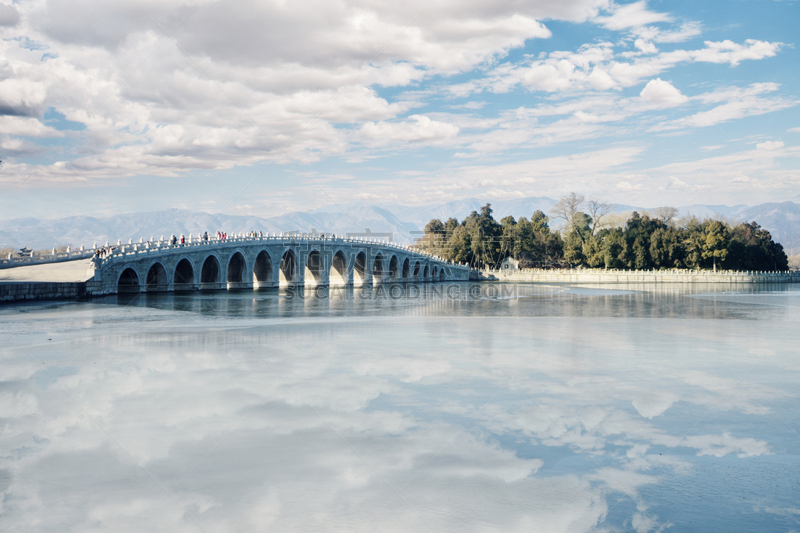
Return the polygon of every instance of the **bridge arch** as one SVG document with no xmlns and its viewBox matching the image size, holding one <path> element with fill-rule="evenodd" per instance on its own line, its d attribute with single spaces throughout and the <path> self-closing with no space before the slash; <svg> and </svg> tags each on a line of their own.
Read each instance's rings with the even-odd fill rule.
<svg viewBox="0 0 800 533">
<path fill-rule="evenodd" d="M 389 262 L 389 266 L 388 277 L 393 280 L 397 279 L 400 274 L 400 268 L 398 259 L 396 255 L 392 255 L 392 256 Z"/>
<path fill-rule="evenodd" d="M 305 274 L 306 274 L 305 278 L 306 282 L 311 281 L 315 284 L 319 284 L 323 278 L 324 270 L 323 258 L 321 254 L 318 250 L 311 250 L 308 255 L 306 261 Z"/>
<path fill-rule="evenodd" d="M 367 276 L 367 261 L 366 254 L 363 250 L 357 253 L 354 262 L 354 283 L 362 285 L 366 282 Z"/>
<path fill-rule="evenodd" d="M 383 257 L 381 253 L 378 253 L 375 257 L 373 261 L 372 275 L 374 282 L 378 282 L 382 280 L 384 273 L 385 269 Z"/>
<path fill-rule="evenodd" d="M 246 261 L 242 252 L 237 250 L 230 257 L 227 264 L 226 281 L 229 283 L 241 283 L 245 281 Z"/>
<path fill-rule="evenodd" d="M 421 273 L 421 265 L 420 261 L 416 261 L 414 265 L 413 273 L 413 277 L 415 278 L 419 278 Z"/>
<path fill-rule="evenodd" d="M 329 275 L 329 283 L 332 285 L 348 285 L 348 271 L 347 262 L 344 253 L 339 249 L 334 255 L 332 259 Z"/>
<path fill-rule="evenodd" d="M 272 259 L 268 251 L 262 249 L 258 254 L 254 262 L 253 277 L 254 284 L 257 286 L 266 286 L 272 283 L 273 277 Z"/>
<path fill-rule="evenodd" d="M 430 274 L 430 272 L 429 265 L 425 264 L 423 271 L 423 278 L 428 278 Z"/>
<path fill-rule="evenodd" d="M 220 277 L 221 271 L 219 258 L 213 253 L 207 256 L 203 262 L 201 269 L 201 276 L 200 280 L 201 284 L 208 283 L 220 283 Z"/>
<path fill-rule="evenodd" d="M 401 278 L 405 280 L 409 278 L 410 276 L 410 261 L 407 257 L 403 262 L 402 270 L 401 274 Z"/>
<path fill-rule="evenodd" d="M 445 270 L 444 268 L 441 268 L 439 272 L 439 281 L 446 281 L 446 277 Z"/>
<path fill-rule="evenodd" d="M 298 281 L 298 266 L 297 257 L 293 249 L 288 249 L 282 254 L 280 265 L 280 283 L 293 283 Z"/>
<path fill-rule="evenodd" d="M 435 265 L 432 267 L 431 276 L 434 280 L 435 279 L 437 278 L 438 270 L 436 266 Z"/>
<path fill-rule="evenodd" d="M 145 289 L 149 292 L 165 292 L 168 290 L 169 282 L 166 267 L 159 261 L 155 261 L 149 268 L 145 280 Z"/>
<path fill-rule="evenodd" d="M 134 267 L 124 268 L 117 279 L 117 293 L 136 293 L 140 292 L 140 276 Z"/>
<path fill-rule="evenodd" d="M 173 284 L 174 290 L 189 290 L 194 288 L 195 278 L 195 266 L 189 258 L 183 257 L 177 264 L 173 273 Z"/>
</svg>

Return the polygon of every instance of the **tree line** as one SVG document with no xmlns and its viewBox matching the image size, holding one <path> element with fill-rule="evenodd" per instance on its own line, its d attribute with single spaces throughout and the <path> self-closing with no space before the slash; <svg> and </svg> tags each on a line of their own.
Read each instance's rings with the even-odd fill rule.
<svg viewBox="0 0 800 533">
<path fill-rule="evenodd" d="M 418 248 L 452 261 L 467 263 L 476 268 L 497 268 L 507 256 L 519 260 L 519 268 L 556 268 L 579 267 L 625 269 L 714 269 L 780 271 L 788 269 L 788 259 L 781 245 L 773 241 L 770 233 L 755 222 L 732 223 L 722 220 L 687 217 L 677 220 L 677 208 L 661 207 L 646 213 L 632 212 L 624 221 L 614 214 L 612 205 L 571 193 L 558 201 L 551 210 L 552 220 L 560 220 L 564 228 L 554 231 L 550 226 L 551 218 L 538 209 L 530 218 L 506 216 L 497 222 L 488 203 L 478 212 L 474 211 L 462 221 L 452 218 L 444 222 L 435 218 L 425 226 L 424 235 L 416 244 Z"/>
</svg>

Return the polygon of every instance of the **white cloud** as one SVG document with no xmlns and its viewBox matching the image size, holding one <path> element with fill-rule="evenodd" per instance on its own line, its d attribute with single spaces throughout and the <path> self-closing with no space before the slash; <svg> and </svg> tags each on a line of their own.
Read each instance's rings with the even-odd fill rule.
<svg viewBox="0 0 800 533">
<path fill-rule="evenodd" d="M 363 125 L 360 131 L 364 138 L 378 141 L 382 143 L 389 143 L 394 141 L 415 142 L 423 141 L 434 142 L 454 137 L 459 133 L 459 128 L 451 124 L 434 121 L 423 115 L 411 115 L 408 120 L 401 122 L 368 122 Z"/>
<path fill-rule="evenodd" d="M 658 52 L 658 50 L 652 42 L 642 39 L 636 39 L 634 43 L 635 47 L 639 49 L 643 54 L 654 54 Z"/>
<path fill-rule="evenodd" d="M 774 150 L 779 149 L 784 147 L 784 143 L 781 141 L 765 141 L 767 142 L 759 143 L 755 146 L 761 150 Z"/>
<path fill-rule="evenodd" d="M 648 82 L 639 95 L 643 100 L 661 107 L 673 107 L 689 101 L 689 98 L 684 95 L 676 88 L 668 82 L 664 81 L 659 78 L 657 78 Z"/>
<path fill-rule="evenodd" d="M 784 44 L 761 41 L 748 40 L 742 45 L 729 41 L 717 42 L 705 41 L 705 48 L 694 50 L 678 50 L 658 53 L 651 41 L 637 39 L 640 52 L 615 53 L 614 44 L 606 42 L 582 45 L 577 52 L 557 51 L 535 59 L 529 59 L 514 65 L 502 64 L 489 73 L 487 78 L 450 86 L 447 90 L 455 96 L 465 96 L 487 90 L 497 93 L 507 93 L 519 85 L 532 90 L 550 92 L 571 92 L 577 89 L 609 90 L 634 86 L 682 63 L 695 63 L 699 62 L 728 63 L 734 67 L 744 60 L 756 60 L 774 56 Z"/>
<path fill-rule="evenodd" d="M 616 188 L 620 190 L 627 191 L 639 190 L 643 188 L 641 184 L 633 184 L 628 181 L 621 181 L 616 184 Z"/>
<path fill-rule="evenodd" d="M 0 134 L 19 136 L 36 137 L 63 137 L 65 133 L 46 125 L 34 118 L 14 116 L 0 116 Z"/>
<path fill-rule="evenodd" d="M 643 0 L 623 5 L 611 3 L 608 10 L 613 13 L 609 16 L 599 16 L 595 20 L 609 29 L 618 31 L 634 27 L 645 26 L 653 23 L 662 22 L 668 22 L 672 21 L 672 17 L 667 14 L 654 12 L 647 9 L 647 2 Z"/>
<path fill-rule="evenodd" d="M 681 64 L 707 62 L 730 65 L 777 56 L 783 44 L 750 39 L 739 43 L 726 39 L 666 47 L 661 43 L 682 43 L 700 34 L 702 25 L 672 13 L 657 12 L 644 1 L 617 3 L 606 0 L 579 0 L 530 2 L 470 0 L 465 2 L 416 0 L 403 3 L 378 3 L 362 0 L 255 3 L 239 0 L 190 4 L 183 0 L 145 0 L 134 6 L 96 0 L 8 3 L 1 11 L 0 75 L 0 145 L 6 153 L 0 181 L 34 188 L 108 180 L 110 187 L 136 175 L 183 178 L 191 171 L 215 171 L 223 181 L 238 168 L 265 163 L 313 163 L 337 158 L 353 164 L 374 163 L 384 155 L 431 145 L 454 151 L 453 164 L 492 155 L 518 146 L 520 150 L 586 141 L 626 140 L 650 127 L 655 131 L 712 125 L 795 105 L 770 92 L 730 94 L 715 103 L 707 94 L 692 98 L 700 112 L 684 118 L 674 110 L 665 124 L 659 114 L 688 100 L 668 79 L 681 79 L 665 72 Z M 66 148 L 37 168 L 29 157 L 42 154 L 45 145 L 29 137 L 64 137 L 41 118 L 50 108 L 87 127 L 71 133 Z M 534 41 L 552 37 L 551 19 L 581 23 L 597 34 L 550 53 L 539 53 Z M 450 107 L 440 98 L 487 92 L 525 91 L 519 98 L 469 102 Z M 641 190 L 646 184 L 625 176 L 605 177 L 591 173 L 608 191 L 622 191 L 617 184 L 632 184 L 626 192 Z M 522 193 L 510 185 L 501 189 L 507 195 Z M 621 97 L 633 87 L 640 97 Z M 302 206 L 305 189 L 297 194 L 298 208 Z M 589 150 L 581 145 L 566 151 L 572 153 Z"/>
<path fill-rule="evenodd" d="M 668 410 L 673 404 L 679 400 L 678 396 L 672 393 L 657 391 L 648 391 L 643 393 L 637 398 L 632 401 L 632 404 L 642 417 L 649 419 L 659 416 Z"/>
<path fill-rule="evenodd" d="M 763 96 L 778 90 L 779 86 L 773 83 L 757 83 L 745 88 L 727 88 L 701 94 L 691 99 L 710 104 L 718 103 L 721 104 L 707 111 L 702 111 L 690 116 L 653 126 L 652 131 L 659 131 L 682 128 L 708 127 L 724 122 L 749 116 L 759 115 L 796 106 L 800 101 L 790 100 L 776 96 Z"/>
<path fill-rule="evenodd" d="M 769 57 L 773 57 L 783 45 L 783 43 L 770 43 L 770 42 L 747 39 L 744 45 L 738 44 L 728 40 L 720 42 L 715 42 L 705 41 L 706 48 L 698 51 L 694 53 L 694 60 L 698 62 L 725 63 L 729 63 L 733 66 L 737 66 L 742 60 L 758 60 Z"/>
<path fill-rule="evenodd" d="M 16 25 L 19 21 L 20 17 L 19 12 L 15 6 L 11 4 L 0 4 L 0 26 L 8 27 L 12 27 Z"/>
<path fill-rule="evenodd" d="M 650 27 L 637 30 L 637 34 L 643 37 L 647 37 L 655 42 L 662 43 L 673 43 L 685 41 L 702 33 L 702 27 L 700 23 L 694 22 L 684 22 L 676 30 L 665 30 L 654 27 Z"/>
</svg>

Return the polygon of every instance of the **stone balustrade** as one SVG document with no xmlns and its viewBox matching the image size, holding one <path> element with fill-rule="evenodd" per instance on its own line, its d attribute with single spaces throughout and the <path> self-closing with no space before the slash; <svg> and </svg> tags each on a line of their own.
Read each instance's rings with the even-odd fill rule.
<svg viewBox="0 0 800 533">
<path fill-rule="evenodd" d="M 564 283 L 800 283 L 800 271 L 785 271 L 781 272 L 769 271 L 695 270 L 680 269 L 660 270 L 576 269 L 521 269 L 517 270 L 484 270 L 475 272 L 486 278 L 490 276 L 502 281 Z"/>
</svg>

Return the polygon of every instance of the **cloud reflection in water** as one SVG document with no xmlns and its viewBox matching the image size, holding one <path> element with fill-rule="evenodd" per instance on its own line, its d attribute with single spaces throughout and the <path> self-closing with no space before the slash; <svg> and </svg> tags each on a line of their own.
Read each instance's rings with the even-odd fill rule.
<svg viewBox="0 0 800 533">
<path fill-rule="evenodd" d="M 85 304 L 35 308 L 3 316 L 0 487 L 4 492 L 0 525 L 10 531 L 573 531 L 689 529 L 722 530 L 730 523 L 796 527 L 799 517 L 789 512 L 797 489 L 763 474 L 780 461 L 797 474 L 796 398 L 798 334 L 792 309 L 776 310 L 768 319 L 743 319 L 752 303 L 727 302 L 730 317 L 705 300 L 642 294 L 579 295 L 562 304 L 582 311 L 539 316 L 527 311 L 545 300 L 479 303 L 498 306 L 498 312 L 474 316 L 460 304 L 429 312 L 372 316 L 368 312 L 307 316 L 308 302 L 284 319 L 257 319 L 259 304 L 245 294 L 220 300 L 226 312 L 177 309 L 158 299 L 143 307 Z M 653 317 L 653 306 L 671 307 L 678 302 L 696 310 L 682 318 Z M 696 500 L 694 486 L 709 487 L 705 502 Z"/>
</svg>

